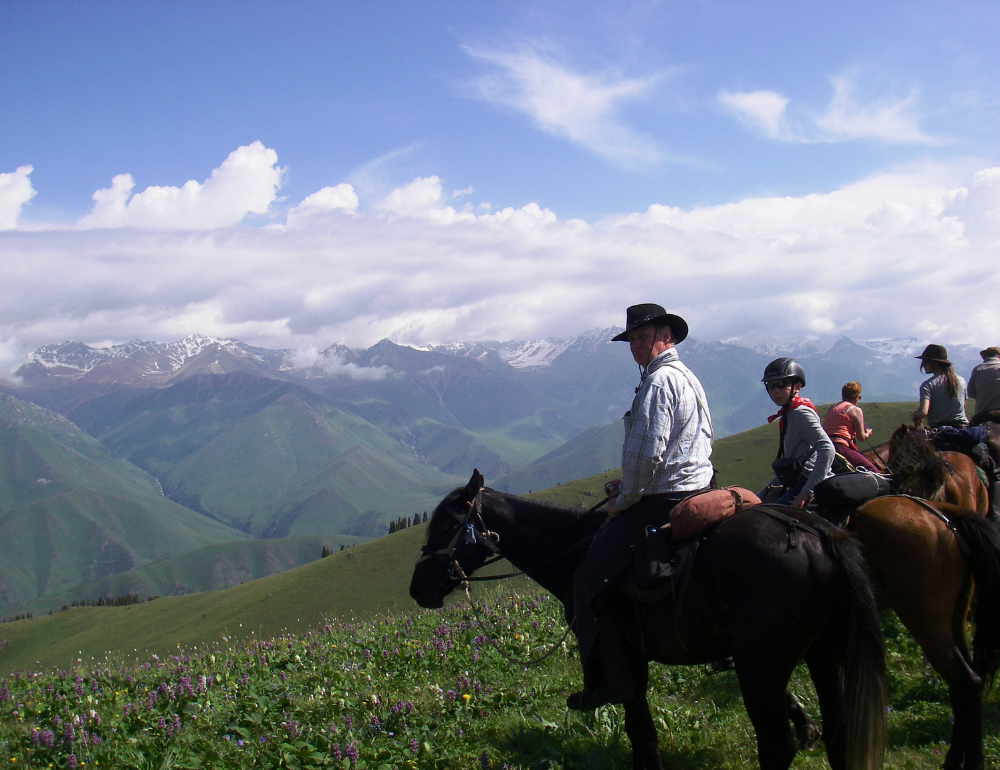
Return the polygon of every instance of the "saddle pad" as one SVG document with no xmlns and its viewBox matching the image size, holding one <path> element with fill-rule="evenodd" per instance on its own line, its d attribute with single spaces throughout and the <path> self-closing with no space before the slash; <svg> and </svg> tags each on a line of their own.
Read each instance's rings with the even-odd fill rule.
<svg viewBox="0 0 1000 770">
<path fill-rule="evenodd" d="M 743 488 L 733 486 L 722 489 L 702 491 L 682 500 L 674 506 L 669 515 L 671 530 L 675 539 L 683 540 L 697 536 L 713 525 L 746 507 L 761 504 L 760 499 L 753 493 Z"/>
<path fill-rule="evenodd" d="M 890 494 L 890 484 L 887 477 L 871 473 L 856 472 L 831 477 L 817 484 L 813 491 L 815 502 L 820 511 L 833 511 L 852 510 L 871 499 Z"/>
</svg>

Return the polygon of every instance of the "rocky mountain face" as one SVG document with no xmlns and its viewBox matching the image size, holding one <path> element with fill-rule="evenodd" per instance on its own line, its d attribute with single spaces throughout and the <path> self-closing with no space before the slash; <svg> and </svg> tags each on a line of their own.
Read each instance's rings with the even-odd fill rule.
<svg viewBox="0 0 1000 770">
<path fill-rule="evenodd" d="M 61 413 L 119 455 L 156 477 L 171 500 L 257 537 L 319 534 L 374 535 L 396 516 L 428 510 L 445 490 L 463 481 L 476 466 L 496 485 L 517 492 L 617 465 L 616 430 L 587 432 L 595 426 L 615 425 L 629 405 L 640 375 L 625 344 L 610 342 L 617 329 L 597 329 L 568 340 L 458 342 L 419 350 L 384 340 L 363 351 L 336 344 L 309 358 L 291 350 L 269 350 L 230 340 L 195 335 L 174 343 L 135 341 L 107 348 L 92 348 L 76 341 L 43 346 L 16 372 L 21 384 L 11 392 Z M 836 401 L 843 382 L 854 379 L 863 383 L 865 400 L 913 400 L 922 376 L 914 359 L 924 340 L 853 341 L 844 337 L 827 350 L 804 344 L 785 349 L 749 341 L 707 342 L 691 339 L 679 346 L 679 354 L 704 383 L 719 438 L 760 424 L 774 410 L 759 382 L 765 364 L 777 355 L 795 355 L 805 366 L 809 381 L 805 394 L 818 403 Z M 965 345 L 949 352 L 964 376 L 978 360 L 977 349 Z"/>
</svg>

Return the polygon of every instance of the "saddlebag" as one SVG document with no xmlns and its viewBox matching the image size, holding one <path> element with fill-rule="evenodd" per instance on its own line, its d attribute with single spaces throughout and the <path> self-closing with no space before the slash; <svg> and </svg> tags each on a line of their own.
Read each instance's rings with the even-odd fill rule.
<svg viewBox="0 0 1000 770">
<path fill-rule="evenodd" d="M 761 500 L 752 492 L 743 488 L 733 486 L 718 490 L 705 490 L 682 500 L 671 510 L 669 517 L 673 537 L 678 540 L 685 540 L 697 536 L 713 525 L 746 507 L 760 504 Z"/>
<path fill-rule="evenodd" d="M 868 500 L 890 494 L 890 483 L 888 478 L 878 474 L 863 472 L 856 472 L 831 477 L 817 484 L 813 491 L 815 504 L 821 512 L 839 512 L 852 511 Z"/>
</svg>

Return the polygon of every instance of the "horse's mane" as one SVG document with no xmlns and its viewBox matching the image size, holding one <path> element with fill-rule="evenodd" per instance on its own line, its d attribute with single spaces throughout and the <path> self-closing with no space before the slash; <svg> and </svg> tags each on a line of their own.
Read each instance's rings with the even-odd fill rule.
<svg viewBox="0 0 1000 770">
<path fill-rule="evenodd" d="M 932 443 L 916 435 L 915 430 L 902 424 L 891 436 L 890 441 L 889 468 L 893 475 L 898 492 L 926 498 L 932 498 L 944 484 L 947 477 L 947 463 L 935 449 Z"/>
<path fill-rule="evenodd" d="M 549 513 L 572 517 L 581 521 L 596 513 L 587 508 L 536 500 L 513 494 L 486 488 L 490 493 L 508 503 L 523 506 L 527 505 L 543 513 Z"/>
</svg>

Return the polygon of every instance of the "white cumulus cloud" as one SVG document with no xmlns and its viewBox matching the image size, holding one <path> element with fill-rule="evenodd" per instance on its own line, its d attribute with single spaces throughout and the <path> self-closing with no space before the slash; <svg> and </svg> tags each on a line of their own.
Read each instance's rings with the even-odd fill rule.
<svg viewBox="0 0 1000 770">
<path fill-rule="evenodd" d="M 29 176 L 34 168 L 28 164 L 17 168 L 12 173 L 0 173 L 0 230 L 10 230 L 16 228 L 22 208 L 36 193 L 32 186 Z"/>
<path fill-rule="evenodd" d="M 352 214 L 356 213 L 359 205 L 359 199 L 352 185 L 347 183 L 342 183 L 335 186 L 325 187 L 307 197 L 297 206 L 289 210 L 286 223 L 290 226 L 296 226 L 311 217 L 338 211 L 346 212 Z"/>
<path fill-rule="evenodd" d="M 80 219 L 77 225 L 82 228 L 130 228 L 160 230 L 199 230 L 230 226 L 239 223 L 248 213 L 263 214 L 267 212 L 282 181 L 283 169 L 277 167 L 277 153 L 257 141 L 233 151 L 203 183 L 191 180 L 180 187 L 168 186 L 151 186 L 132 196 L 134 181 L 130 174 L 121 174 L 113 177 L 111 187 L 96 191 L 93 196 L 95 203 L 91 213 Z"/>
<path fill-rule="evenodd" d="M 476 79 L 473 84 L 480 99 L 524 113 L 543 131 L 575 143 L 598 155 L 618 164 L 630 166 L 663 160 L 664 154 L 652 139 L 628 127 L 622 119 L 621 109 L 624 104 L 648 99 L 654 86 L 664 78 L 662 74 L 639 78 L 625 78 L 615 73 L 583 74 L 527 48 L 516 50 L 489 49 L 464 46 L 466 53 L 478 60 L 494 67 L 494 72 Z"/>
<path fill-rule="evenodd" d="M 390 192 L 381 202 L 350 216 L 304 217 L 293 227 L 227 227 L 210 231 L 46 229 L 0 233 L 0 278 L 6 290 L 0 297 L 0 353 L 25 352 L 47 342 L 146 339 L 173 340 L 198 332 L 273 347 L 325 350 L 332 342 L 366 346 L 386 337 L 403 344 L 425 345 L 456 340 L 550 338 L 622 323 L 627 305 L 657 301 L 688 319 L 695 340 L 756 335 L 787 340 L 846 333 L 860 339 L 934 335 L 938 341 L 994 344 L 1000 337 L 1000 275 L 984 267 L 1000 261 L 1000 169 L 960 172 L 929 166 L 873 176 L 834 190 L 803 195 L 746 198 L 719 205 L 683 208 L 661 203 L 589 223 L 563 219 L 537 203 L 480 215 L 446 206 L 441 178 L 421 177 Z M 331 359 L 332 370 L 357 378 L 384 376 Z"/>
</svg>

